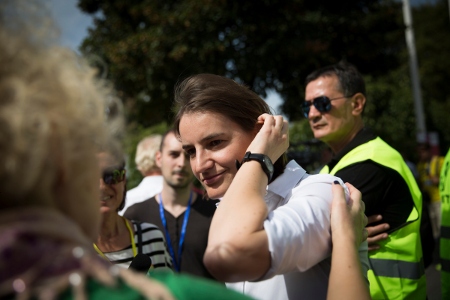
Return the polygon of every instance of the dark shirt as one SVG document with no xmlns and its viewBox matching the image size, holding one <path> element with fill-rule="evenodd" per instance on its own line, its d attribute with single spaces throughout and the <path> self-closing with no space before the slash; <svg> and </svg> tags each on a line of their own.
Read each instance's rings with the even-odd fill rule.
<svg viewBox="0 0 450 300">
<path fill-rule="evenodd" d="M 384 219 L 380 222 L 371 225 L 387 222 L 390 226 L 389 232 L 394 231 L 405 223 L 412 210 L 414 203 L 409 189 L 403 177 L 395 170 L 370 160 L 360 162 L 356 163 L 339 170 L 335 175 L 339 177 L 345 182 L 349 182 L 362 192 L 362 199 L 365 204 L 365 215 L 370 216 L 377 214 L 381 214 Z M 347 146 L 335 155 L 328 165 L 330 171 L 346 154 L 358 146 L 370 141 L 378 137 L 370 130 L 364 127 Z"/>
<path fill-rule="evenodd" d="M 216 208 L 217 200 L 204 200 L 200 194 L 191 206 L 181 258 L 181 264 L 180 269 L 181 273 L 186 273 L 210 279 L 215 278 L 208 272 L 203 263 L 203 257 L 206 249 L 210 224 Z M 162 223 L 159 210 L 159 204 L 154 196 L 153 197 L 140 203 L 135 204 L 129 207 L 124 214 L 126 218 L 143 222 L 154 224 L 160 228 L 163 233 L 167 233 Z M 166 221 L 175 256 L 178 258 L 179 241 L 185 213 L 182 214 L 176 218 L 166 210 L 164 210 Z"/>
</svg>

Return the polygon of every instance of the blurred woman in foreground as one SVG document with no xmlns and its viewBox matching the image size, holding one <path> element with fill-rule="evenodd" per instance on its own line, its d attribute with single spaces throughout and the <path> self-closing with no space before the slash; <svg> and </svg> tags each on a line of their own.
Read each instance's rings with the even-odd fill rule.
<svg viewBox="0 0 450 300">
<path fill-rule="evenodd" d="M 150 278 L 110 264 L 95 252 L 92 243 L 98 238 L 100 221 L 100 207 L 98 182 L 100 173 L 97 155 L 103 147 L 115 144 L 111 133 L 120 133 L 121 115 L 113 91 L 102 82 L 96 80 L 93 71 L 71 51 L 52 46 L 38 30 L 49 31 L 44 22 L 37 22 L 43 11 L 27 15 L 26 10 L 37 9 L 38 3 L 2 0 L 0 4 L 0 222 L 0 299 L 39 299 L 141 299 L 145 298 L 162 299 L 210 299 L 218 297 L 222 299 L 249 299 L 244 296 L 227 290 L 222 286 L 184 276 L 176 276 L 171 272 L 153 272 Z"/>
</svg>

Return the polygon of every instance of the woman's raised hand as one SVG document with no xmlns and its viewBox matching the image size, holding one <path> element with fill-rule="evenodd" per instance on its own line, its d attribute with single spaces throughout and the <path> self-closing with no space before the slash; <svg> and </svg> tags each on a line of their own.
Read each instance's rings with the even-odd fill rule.
<svg viewBox="0 0 450 300">
<path fill-rule="evenodd" d="M 267 114 L 263 114 L 258 117 L 256 129 L 259 129 L 254 139 L 247 150 L 253 153 L 259 153 L 267 155 L 274 162 L 289 148 L 289 126 L 287 121 L 281 116 L 275 116 Z"/>
</svg>

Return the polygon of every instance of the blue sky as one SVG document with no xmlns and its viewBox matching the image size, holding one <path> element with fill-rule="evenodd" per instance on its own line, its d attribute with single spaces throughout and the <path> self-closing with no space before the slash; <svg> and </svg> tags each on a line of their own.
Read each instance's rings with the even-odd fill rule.
<svg viewBox="0 0 450 300">
<path fill-rule="evenodd" d="M 79 46 L 88 33 L 87 28 L 93 25 L 92 18 L 91 16 L 82 12 L 77 6 L 77 0 L 40 0 L 47 3 L 61 31 L 61 42 L 64 46 L 68 46 L 77 52 Z"/>
</svg>

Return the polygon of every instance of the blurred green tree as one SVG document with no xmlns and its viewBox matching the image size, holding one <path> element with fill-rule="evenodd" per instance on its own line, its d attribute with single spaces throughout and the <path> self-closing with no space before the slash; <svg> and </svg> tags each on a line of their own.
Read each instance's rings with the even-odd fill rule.
<svg viewBox="0 0 450 300">
<path fill-rule="evenodd" d="M 441 155 L 445 155 L 450 145 L 450 130 L 446 130 L 450 127 L 450 119 L 449 115 L 450 109 L 450 25 L 448 1 L 444 0 L 438 0 L 433 3 L 426 3 L 413 9 L 414 26 L 422 91 L 427 130 L 430 131 L 435 131 L 439 133 L 441 148 Z"/>
<path fill-rule="evenodd" d="M 415 144 L 415 120 L 407 53 L 405 43 L 401 2 L 388 0 L 346 0 L 333 2 L 292 0 L 235 1 L 231 0 L 167 0 L 163 1 L 137 0 L 79 0 L 79 6 L 83 11 L 94 15 L 94 26 L 80 48 L 86 57 L 94 57 L 106 75 L 115 85 L 125 105 L 129 127 L 129 140 L 138 140 L 139 133 L 156 124 L 169 124 L 172 116 L 171 109 L 174 83 L 192 74 L 206 72 L 224 75 L 244 83 L 264 97 L 269 89 L 275 90 L 283 98 L 282 111 L 292 121 L 291 140 L 295 151 L 311 151 L 311 145 L 305 142 L 312 138 L 306 121 L 302 117 L 300 104 L 304 96 L 304 79 L 312 70 L 344 59 L 356 65 L 367 79 L 368 101 L 364 115 L 365 123 L 401 152 L 411 152 Z M 444 130 L 448 127 L 450 64 L 450 37 L 447 0 L 438 1 L 413 8 L 414 26 L 427 125 L 428 130 L 439 131 L 444 150 L 450 145 L 450 131 Z M 128 153 L 133 153 L 135 144 L 129 143 Z"/>
<path fill-rule="evenodd" d="M 92 53 L 101 57 L 108 67 L 108 77 L 113 81 L 124 100 L 129 122 L 135 122 L 147 126 L 172 119 L 170 110 L 174 84 L 188 75 L 205 72 L 225 75 L 249 85 L 258 94 L 265 96 L 267 89 L 274 89 L 284 98 L 283 111 L 292 121 L 301 118 L 299 103 L 303 93 L 303 80 L 307 73 L 320 66 L 345 59 L 355 64 L 365 73 L 382 74 L 398 65 L 397 52 L 404 46 L 400 3 L 388 0 L 353 0 L 333 1 L 273 0 L 254 1 L 222 0 L 143 1 L 139 0 L 79 0 L 79 6 L 83 11 L 94 15 L 95 26 L 89 30 L 89 34 L 80 48 L 85 55 Z"/>
</svg>

